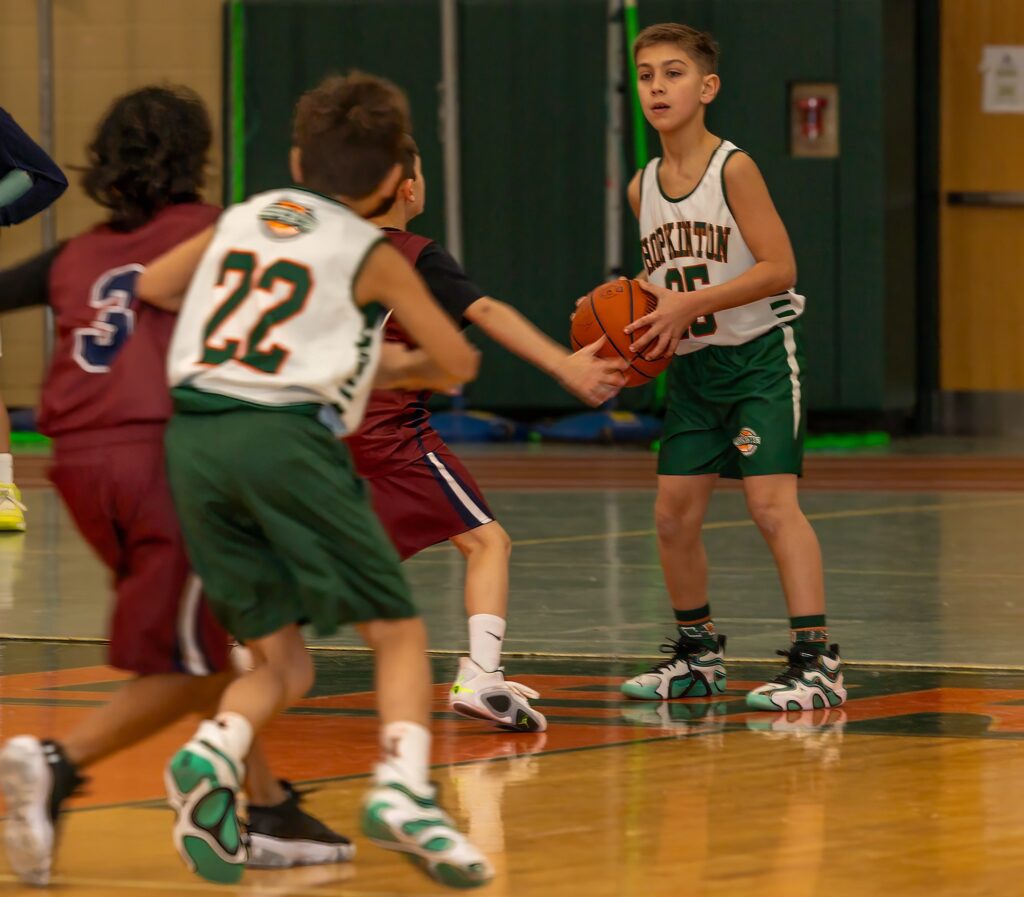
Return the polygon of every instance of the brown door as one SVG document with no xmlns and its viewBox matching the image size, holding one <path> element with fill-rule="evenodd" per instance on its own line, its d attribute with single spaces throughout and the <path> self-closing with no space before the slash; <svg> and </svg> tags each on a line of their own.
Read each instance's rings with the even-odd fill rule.
<svg viewBox="0 0 1024 897">
<path fill-rule="evenodd" d="M 990 113 L 982 109 L 983 80 L 982 65 L 985 47 L 1024 45 L 1024 0 L 942 0 L 941 141 L 941 187 L 945 199 L 941 212 L 941 388 L 953 391 L 1024 391 L 1024 114 Z"/>
</svg>

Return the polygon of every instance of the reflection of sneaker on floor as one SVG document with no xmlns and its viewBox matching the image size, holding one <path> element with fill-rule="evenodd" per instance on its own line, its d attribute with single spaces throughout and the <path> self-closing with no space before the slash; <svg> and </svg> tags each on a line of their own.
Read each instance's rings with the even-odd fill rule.
<svg viewBox="0 0 1024 897">
<path fill-rule="evenodd" d="M 489 721 L 500 729 L 519 732 L 543 732 L 547 727 L 546 718 L 529 704 L 529 700 L 540 698 L 537 692 L 519 683 L 505 680 L 503 668 L 493 672 L 486 672 L 470 658 L 464 656 L 460 661 L 458 676 L 449 693 L 449 705 L 453 711 L 463 716 Z"/>
<path fill-rule="evenodd" d="M 20 491 L 14 483 L 0 483 L 0 532 L 23 532 L 26 528 L 25 512 L 27 507 L 22 503 L 22 497 Z"/>
<path fill-rule="evenodd" d="M 451 887 L 468 888 L 486 884 L 493 876 L 493 870 L 484 855 L 455 827 L 453 822 L 436 801 L 436 790 L 434 786 L 422 792 L 390 777 L 387 768 L 382 765 L 377 767 L 377 782 L 363 801 L 362 825 L 365 835 L 381 847 L 406 853 L 412 861 L 436 880 Z"/>
<path fill-rule="evenodd" d="M 31 736 L 19 736 L 9 740 L 0 751 L 0 782 L 6 803 L 5 846 L 10 866 L 21 881 L 34 886 L 44 886 L 49 883 L 57 838 L 57 824 L 61 806 L 84 781 L 64 755 L 59 745 L 51 741 L 41 741 Z"/>
<path fill-rule="evenodd" d="M 467 827 L 470 838 L 482 850 L 491 855 L 505 852 L 504 804 L 507 787 L 525 783 L 536 777 L 540 771 L 540 764 L 537 758 L 531 755 L 521 755 L 508 760 L 462 764 L 450 768 L 450 778 L 458 800 L 458 806 L 467 819 Z"/>
<path fill-rule="evenodd" d="M 335 832 L 319 820 L 303 811 L 300 805 L 302 796 L 291 783 L 282 780 L 281 784 L 289 795 L 285 801 L 275 806 L 249 805 L 247 826 L 250 844 L 248 868 L 280 868 L 341 863 L 351 860 L 355 854 L 355 847 L 349 839 Z"/>
<path fill-rule="evenodd" d="M 238 794 L 245 771 L 218 746 L 216 738 L 216 723 L 206 722 L 200 726 L 196 736 L 174 755 L 165 770 L 165 781 L 169 802 L 176 815 L 173 838 L 176 849 L 189 869 L 209 881 L 228 884 L 239 882 L 248 859 L 247 837 L 238 817 Z"/>
<path fill-rule="evenodd" d="M 810 710 L 838 706 L 845 702 L 847 697 L 838 645 L 833 644 L 827 652 L 820 652 L 795 644 L 787 651 L 775 652 L 787 659 L 787 668 L 770 682 L 747 693 L 746 702 L 748 707 L 755 710 Z"/>
<path fill-rule="evenodd" d="M 840 749 L 847 720 L 846 710 L 839 708 L 825 708 L 806 711 L 791 711 L 755 713 L 747 716 L 746 725 L 749 730 L 758 732 L 773 740 L 779 739 L 798 740 L 807 752 L 817 756 L 821 766 L 831 766 L 840 759 Z"/>
<path fill-rule="evenodd" d="M 22 532 L 11 531 L 0 536 L 0 610 L 13 608 L 16 595 L 18 581 L 24 557 L 26 535 Z"/>
<path fill-rule="evenodd" d="M 701 642 L 681 635 L 676 639 L 670 639 L 661 645 L 662 653 L 671 654 L 671 658 L 622 683 L 620 691 L 628 697 L 641 700 L 664 700 L 686 697 L 706 697 L 724 692 L 726 685 L 726 671 L 724 661 L 725 636 L 717 635 L 717 647 L 713 650 Z"/>
<path fill-rule="evenodd" d="M 622 707 L 622 718 L 626 723 L 678 732 L 705 732 L 710 728 L 722 728 L 725 723 L 725 715 L 728 711 L 730 705 L 724 701 L 666 701 L 655 703 L 632 703 Z"/>
</svg>

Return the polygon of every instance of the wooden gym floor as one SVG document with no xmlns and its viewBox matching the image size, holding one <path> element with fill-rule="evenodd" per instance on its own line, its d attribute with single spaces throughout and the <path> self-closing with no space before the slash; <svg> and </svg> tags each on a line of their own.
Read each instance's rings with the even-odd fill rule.
<svg viewBox="0 0 1024 897">
<path fill-rule="evenodd" d="M 1024 895 L 1024 652 L 1020 645 L 1024 575 L 1024 457 L 940 442 L 900 446 L 885 455 L 810 458 L 803 499 L 824 547 L 832 633 L 846 656 L 850 702 L 840 710 L 787 716 L 746 712 L 743 691 L 775 674 L 772 652 L 786 643 L 784 608 L 768 551 L 745 517 L 741 493 L 725 488 L 713 503 L 707 535 L 716 619 L 729 638 L 729 690 L 722 698 L 659 705 L 619 700 L 617 682 L 656 659 L 658 643 L 670 632 L 651 526 L 653 459 L 648 453 L 604 450 L 475 450 L 464 454 L 516 542 L 507 668 L 511 676 L 541 691 L 551 729 L 538 736 L 507 736 L 446 713 L 444 694 L 465 640 L 461 601 L 461 562 L 448 548 L 431 549 L 407 568 L 430 628 L 435 664 L 436 774 L 448 806 L 493 858 L 499 876 L 481 895 L 520 897 L 668 897 L 690 892 L 728 897 L 891 894 L 942 897 Z M 364 842 L 357 830 L 357 805 L 376 751 L 369 658 L 349 637 L 318 644 L 316 690 L 268 733 L 278 773 L 318 788 L 307 799 L 313 811 L 360 843 L 357 861 L 346 866 L 248 874 L 239 887 L 210 886 L 184 872 L 169 842 L 169 812 L 161 805 L 160 768 L 193 726 L 189 722 L 99 766 L 66 820 L 55 891 L 71 897 L 170 894 L 373 896 L 444 893 L 399 859 Z M 59 735 L 115 688 L 119 676 L 102 665 L 106 576 L 79 539 L 42 476 L 45 460 L 17 461 L 31 514 L 28 534 L 0 539 L 0 739 L 24 732 Z M 0 861 L 0 895 L 38 893 L 18 886 Z"/>
</svg>

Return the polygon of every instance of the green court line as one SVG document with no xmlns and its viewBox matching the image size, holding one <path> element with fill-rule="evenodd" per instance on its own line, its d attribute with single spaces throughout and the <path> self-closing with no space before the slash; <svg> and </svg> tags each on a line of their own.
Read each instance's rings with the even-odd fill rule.
<svg viewBox="0 0 1024 897">
<path fill-rule="evenodd" d="M 855 669 L 859 668 L 883 671 L 887 669 L 950 672 L 984 675 L 991 673 L 1024 673 L 1024 665 L 1002 664 L 981 664 L 963 665 L 935 662 L 849 660 L 843 658 L 844 668 Z M 503 657 L 544 660 L 572 659 L 596 661 L 638 661 L 651 659 L 651 652 L 637 654 L 631 653 L 607 654 L 577 652 L 503 651 Z M 108 639 L 93 637 L 69 637 L 0 633 L 0 642 L 6 641 L 26 643 L 59 644 L 84 644 L 107 645 Z M 372 649 L 363 646 L 324 645 L 309 644 L 306 648 L 313 654 L 372 654 Z M 729 662 L 755 665 L 778 666 L 779 660 L 760 657 L 749 657 L 730 655 Z M 458 657 L 466 655 L 463 649 L 429 649 L 426 654 L 433 657 Z"/>
<path fill-rule="evenodd" d="M 481 758 L 474 758 L 448 763 L 431 764 L 431 769 L 440 770 L 477 764 L 508 762 L 530 756 L 539 758 L 665 742 L 676 742 L 682 739 L 677 731 L 664 735 L 572 747 Z M 995 737 L 998 732 L 982 738 L 972 734 L 944 733 L 940 735 L 925 735 L 909 732 L 874 733 L 870 732 L 859 733 L 846 730 L 845 734 L 852 736 L 895 738 L 901 737 L 960 740 L 987 741 L 1019 740 L 1019 734 L 1012 738 Z M 135 801 L 128 801 L 64 810 L 64 814 L 92 813 L 107 810 L 130 809 L 167 809 L 166 801 L 160 798 Z M 294 785 L 303 786 L 329 785 L 370 779 L 374 773 L 367 772 L 295 781 Z M 727 720 L 722 728 L 695 729 L 687 734 L 687 738 L 731 732 L 744 732 L 752 734 L 745 724 Z M 53 884 L 70 884 L 74 880 L 58 877 Z M 0 882 L 15 881 L 14 877 L 0 874 Z M 878 720 L 849 721 L 848 725 L 876 722 Z M 230 893 L 222 886 L 215 886 L 218 893 Z M 290 895 L 306 892 L 288 890 Z M 632 728 L 639 728 L 640 724 L 633 724 Z M 323 894 L 320 889 L 316 894 Z"/>
</svg>

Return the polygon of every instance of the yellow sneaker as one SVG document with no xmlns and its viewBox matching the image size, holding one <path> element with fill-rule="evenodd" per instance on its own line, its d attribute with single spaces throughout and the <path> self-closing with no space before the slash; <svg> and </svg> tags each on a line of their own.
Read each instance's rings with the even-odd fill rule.
<svg viewBox="0 0 1024 897">
<path fill-rule="evenodd" d="M 21 499 L 21 492 L 14 483 L 0 483 L 0 532 L 22 532 L 26 530 L 25 512 L 26 508 Z"/>
</svg>

